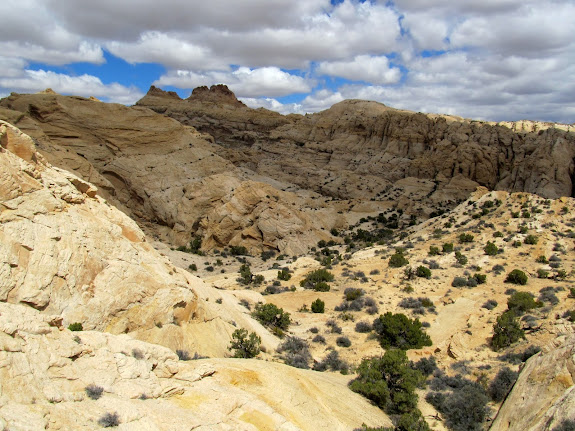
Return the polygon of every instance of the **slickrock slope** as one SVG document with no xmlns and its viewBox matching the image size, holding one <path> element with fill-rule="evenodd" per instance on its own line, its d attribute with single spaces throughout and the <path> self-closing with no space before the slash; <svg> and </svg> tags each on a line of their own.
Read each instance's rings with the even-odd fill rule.
<svg viewBox="0 0 575 431">
<path fill-rule="evenodd" d="M 94 186 L 65 171 L 52 167 L 36 152 L 31 139 L 9 124 L 0 121 L 0 301 L 25 304 L 47 313 L 61 316 L 65 326 L 74 322 L 82 322 L 85 329 L 104 330 L 113 333 L 131 333 L 138 338 L 154 341 L 174 349 L 182 349 L 206 355 L 223 356 L 227 351 L 231 336 L 237 325 L 260 333 L 268 347 L 273 349 L 277 344 L 276 339 L 248 316 L 233 297 L 206 287 L 199 279 L 176 267 L 153 249 L 136 223 L 97 196 Z"/>
<path fill-rule="evenodd" d="M 500 410 L 497 417 L 490 429 L 494 431 L 541 431 L 553 429 L 566 419 L 575 420 L 575 335 L 559 337 L 541 353 L 528 360 L 512 390 Z"/>
<path fill-rule="evenodd" d="M 210 430 L 285 430 L 336 430 L 347 431 L 365 423 L 373 426 L 392 424 L 383 413 L 360 396 L 348 390 L 344 376 L 329 375 L 295 369 L 285 365 L 255 360 L 211 359 L 183 362 L 171 351 L 163 347 L 135 340 L 127 335 L 115 335 L 93 331 L 73 332 L 56 327 L 59 316 L 44 315 L 27 306 L 0 302 L 0 428 L 20 431 L 55 430 L 99 430 L 106 414 L 117 414 L 118 430 L 159 431 Z M 100 399 L 91 399 L 85 390 L 90 384 L 103 389 Z"/>
<path fill-rule="evenodd" d="M 108 104 L 76 97 L 68 97 L 45 93 L 32 95 L 13 95 L 1 101 L 0 117 L 12 122 L 38 141 L 39 150 L 52 164 L 71 171 L 97 186 L 101 195 L 164 239 L 176 245 L 188 244 L 194 234 L 203 236 L 206 248 L 241 244 L 255 251 L 270 248 L 289 253 L 302 253 L 322 239 L 331 237 L 326 232 L 340 222 L 336 210 L 315 194 L 303 191 L 297 194 L 287 191 L 289 186 L 236 167 L 228 161 L 214 154 L 212 143 L 194 129 L 145 108 Z M 322 211 L 322 217 L 315 216 L 317 209 Z"/>
<path fill-rule="evenodd" d="M 575 148 L 575 135 L 561 129 L 540 127 L 535 133 L 522 127 L 509 127 L 441 115 L 428 115 L 394 109 L 378 103 L 355 100 L 343 101 L 322 112 L 304 116 L 291 115 L 285 116 L 261 109 L 254 110 L 228 102 L 217 101 L 205 91 L 183 100 L 153 88 L 137 105 L 147 107 L 214 136 L 217 143 L 225 147 L 219 154 L 239 166 L 246 166 L 263 175 L 297 184 L 301 187 L 338 198 L 360 198 L 385 197 L 391 185 L 402 179 L 415 178 L 429 182 L 431 202 L 438 203 L 464 199 L 478 185 L 492 189 L 529 192 L 552 198 L 572 195 Z M 441 191 L 447 187 L 453 190 L 446 196 Z M 213 87 L 211 93 L 221 93 L 221 89 Z M 452 181 L 457 181 L 460 187 L 453 187 Z"/>
</svg>

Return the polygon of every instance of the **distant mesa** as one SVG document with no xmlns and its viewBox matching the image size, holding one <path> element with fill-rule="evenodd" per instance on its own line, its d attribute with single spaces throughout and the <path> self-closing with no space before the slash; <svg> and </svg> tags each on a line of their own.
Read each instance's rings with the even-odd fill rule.
<svg viewBox="0 0 575 431">
<path fill-rule="evenodd" d="M 245 107 L 246 105 L 237 99 L 234 93 L 224 84 L 216 84 L 218 85 L 213 85 L 209 88 L 206 86 L 201 86 L 193 89 L 192 93 L 187 100 L 193 102 L 207 102 L 222 103 Z"/>
<path fill-rule="evenodd" d="M 177 100 L 181 100 L 181 99 L 177 93 L 173 91 L 165 91 L 152 85 L 148 91 L 147 94 L 148 96 L 163 97 L 177 99 Z"/>
</svg>

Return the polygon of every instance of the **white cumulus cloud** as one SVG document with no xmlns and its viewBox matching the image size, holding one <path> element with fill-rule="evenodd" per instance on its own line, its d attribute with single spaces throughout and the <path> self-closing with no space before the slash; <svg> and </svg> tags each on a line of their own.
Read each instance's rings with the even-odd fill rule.
<svg viewBox="0 0 575 431">
<path fill-rule="evenodd" d="M 224 71 L 211 71 L 202 73 L 181 70 L 173 71 L 160 77 L 154 84 L 160 86 L 171 86 L 190 89 L 202 85 L 209 85 L 224 83 L 239 97 L 254 98 L 263 96 L 274 97 L 279 97 L 294 93 L 305 93 L 311 90 L 310 84 L 306 79 L 299 76 L 290 74 L 276 67 L 267 67 L 252 69 L 245 67 L 241 67 L 232 72 Z"/>
<path fill-rule="evenodd" d="M 401 71 L 395 67 L 390 67 L 389 59 L 384 56 L 375 56 L 361 55 L 356 57 L 349 61 L 324 62 L 320 63 L 317 69 L 317 73 L 340 77 L 355 81 L 363 81 L 375 84 L 390 84 L 397 83 L 401 77 Z"/>
<path fill-rule="evenodd" d="M 0 77 L 0 89 L 5 88 L 18 92 L 37 92 L 49 88 L 61 94 L 77 95 L 87 97 L 92 96 L 110 102 L 126 104 L 133 104 L 143 96 L 143 93 L 135 87 L 126 87 L 117 83 L 105 84 L 97 77 L 89 75 L 71 76 L 50 71 L 38 70 L 23 70 L 20 76 L 6 77 Z"/>
</svg>

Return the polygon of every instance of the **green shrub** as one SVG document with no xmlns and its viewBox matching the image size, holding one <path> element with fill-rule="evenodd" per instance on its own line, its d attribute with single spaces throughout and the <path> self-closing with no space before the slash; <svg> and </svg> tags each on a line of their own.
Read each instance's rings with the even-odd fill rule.
<svg viewBox="0 0 575 431">
<path fill-rule="evenodd" d="M 270 303 L 266 304 L 259 303 L 255 305 L 255 310 L 252 314 L 253 317 L 265 326 L 272 328 L 276 328 L 280 330 L 279 333 L 288 329 L 291 323 L 290 314 L 286 312 L 284 312 L 282 308 L 279 308 L 275 305 Z"/>
<path fill-rule="evenodd" d="M 487 244 L 484 248 L 484 251 L 486 255 L 493 256 L 497 255 L 499 250 L 497 246 L 492 242 L 489 242 L 489 240 Z"/>
<path fill-rule="evenodd" d="M 253 274 L 252 274 L 250 266 L 246 263 L 241 265 L 239 270 L 240 276 L 237 280 L 240 284 L 249 285 L 253 280 Z"/>
<path fill-rule="evenodd" d="M 403 251 L 396 251 L 396 253 L 391 256 L 388 262 L 390 268 L 398 268 L 407 265 L 409 262 L 405 256 L 404 257 Z"/>
<path fill-rule="evenodd" d="M 273 250 L 270 250 L 266 251 L 262 251 L 260 255 L 260 257 L 263 261 L 267 261 L 268 260 L 276 255 L 276 252 Z"/>
<path fill-rule="evenodd" d="M 291 279 L 291 275 L 288 269 L 286 268 L 284 268 L 279 271 L 278 272 L 277 278 L 280 280 L 287 281 Z"/>
<path fill-rule="evenodd" d="M 549 272 L 542 268 L 539 268 L 537 271 L 537 277 L 541 279 L 545 279 L 548 278 L 549 274 Z"/>
<path fill-rule="evenodd" d="M 394 314 L 388 312 L 374 320 L 373 324 L 373 328 L 382 347 L 386 349 L 394 347 L 405 350 L 414 348 L 417 349 L 426 346 L 432 346 L 431 338 L 422 330 L 422 324 L 418 319 L 412 320 L 402 313 Z"/>
<path fill-rule="evenodd" d="M 190 243 L 189 251 L 194 254 L 201 254 L 200 250 L 202 245 L 202 241 L 201 237 L 197 236 L 195 236 Z"/>
<path fill-rule="evenodd" d="M 311 272 L 307 274 L 305 278 L 300 282 L 300 286 L 301 286 L 307 289 L 313 289 L 317 291 L 328 291 L 331 289 L 327 283 L 334 280 L 334 276 L 326 269 L 321 268 Z"/>
<path fill-rule="evenodd" d="M 429 252 L 428 254 L 432 256 L 439 255 L 440 253 L 440 251 L 438 247 L 436 246 L 430 246 L 429 248 Z"/>
<path fill-rule="evenodd" d="M 235 358 L 252 358 L 257 356 L 260 352 L 261 338 L 256 333 L 252 332 L 248 335 L 248 331 L 242 328 L 241 329 L 237 329 L 233 332 L 232 337 L 231 344 L 228 350 L 234 351 L 233 356 Z"/>
<path fill-rule="evenodd" d="M 313 288 L 313 289 L 318 292 L 326 292 L 330 291 L 330 287 L 328 283 L 324 282 L 317 282 Z"/>
<path fill-rule="evenodd" d="M 460 243 L 470 243 L 474 241 L 474 235 L 467 233 L 461 233 L 458 238 Z"/>
<path fill-rule="evenodd" d="M 78 322 L 74 322 L 76 323 L 71 323 L 68 327 L 69 330 L 72 331 L 83 331 L 83 327 L 82 323 Z"/>
<path fill-rule="evenodd" d="M 492 348 L 496 351 L 509 346 L 514 343 L 525 337 L 524 332 L 514 312 L 509 310 L 498 317 L 493 329 L 494 333 L 491 342 Z"/>
<path fill-rule="evenodd" d="M 449 253 L 453 252 L 454 248 L 454 247 L 453 243 L 444 243 L 442 247 L 443 254 L 444 253 Z"/>
<path fill-rule="evenodd" d="M 460 265 L 466 265 L 468 262 L 468 258 L 461 253 L 462 252 L 457 251 L 455 254 L 455 257 L 457 261 Z"/>
<path fill-rule="evenodd" d="M 476 280 L 477 284 L 485 284 L 486 282 L 486 278 L 487 276 L 485 274 L 475 273 L 473 277 Z"/>
<path fill-rule="evenodd" d="M 234 256 L 243 256 L 248 255 L 247 248 L 244 246 L 230 246 L 230 254 Z"/>
<path fill-rule="evenodd" d="M 197 265 L 195 264 L 190 264 L 188 267 L 190 271 L 197 271 Z"/>
<path fill-rule="evenodd" d="M 417 277 L 426 278 L 428 279 L 431 278 L 431 270 L 428 268 L 424 266 L 419 266 L 416 270 L 416 275 Z"/>
<path fill-rule="evenodd" d="M 344 294 L 346 301 L 353 301 L 361 297 L 365 294 L 365 290 L 358 288 L 347 288 L 344 290 Z"/>
<path fill-rule="evenodd" d="M 528 278 L 526 274 L 522 271 L 518 269 L 513 269 L 507 276 L 505 280 L 506 283 L 511 283 L 519 285 L 526 285 L 528 280 Z"/>
<path fill-rule="evenodd" d="M 532 235 L 528 235 L 524 240 L 524 244 L 533 245 L 537 244 L 538 240 L 538 239 L 536 236 Z"/>
<path fill-rule="evenodd" d="M 542 303 L 535 301 L 534 297 L 531 293 L 527 292 L 515 291 L 510 297 L 507 302 L 508 309 L 513 311 L 517 314 L 521 314 L 529 310 L 542 306 Z"/>
<path fill-rule="evenodd" d="M 324 313 L 325 309 L 325 302 L 318 298 L 314 301 L 312 302 L 311 307 L 311 311 L 314 313 Z"/>
<path fill-rule="evenodd" d="M 544 264 L 548 264 L 549 263 L 547 259 L 544 255 L 541 255 L 537 257 L 536 262 Z"/>
<path fill-rule="evenodd" d="M 396 426 L 392 431 L 431 431 L 431 429 L 423 417 L 421 413 L 417 408 L 415 410 L 405 413 L 400 416 Z"/>
<path fill-rule="evenodd" d="M 389 413 L 407 413 L 416 409 L 418 397 L 414 390 L 425 380 L 422 373 L 412 368 L 404 350 L 392 349 L 385 352 L 382 357 L 373 357 L 362 361 L 357 370 L 357 377 L 350 382 L 349 386 L 352 391 L 359 393 Z"/>
</svg>

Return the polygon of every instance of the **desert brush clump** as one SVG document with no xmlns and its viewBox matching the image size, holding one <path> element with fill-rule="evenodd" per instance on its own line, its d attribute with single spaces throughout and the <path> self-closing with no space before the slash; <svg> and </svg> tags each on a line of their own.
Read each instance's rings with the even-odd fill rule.
<svg viewBox="0 0 575 431">
<path fill-rule="evenodd" d="M 518 377 L 518 373 L 512 370 L 508 367 L 503 367 L 497 374 L 494 378 L 489 385 L 488 389 L 488 393 L 490 397 L 493 401 L 498 403 L 503 401 L 513 386 Z"/>
<path fill-rule="evenodd" d="M 241 329 L 237 329 L 233 332 L 232 337 L 231 344 L 228 350 L 233 351 L 233 358 L 255 358 L 260 352 L 261 338 L 256 333 L 252 332 L 248 335 L 248 331 L 242 327 Z"/>
<path fill-rule="evenodd" d="M 520 315 L 532 309 L 537 308 L 543 306 L 543 303 L 535 300 L 534 295 L 529 292 L 516 291 L 509 297 L 507 302 L 508 310 L 513 311 L 516 315 Z"/>
<path fill-rule="evenodd" d="M 388 262 L 389 267 L 394 268 L 398 268 L 406 265 L 410 263 L 404 255 L 404 251 L 402 249 L 398 249 L 390 258 Z"/>
<path fill-rule="evenodd" d="M 282 358 L 286 364 L 298 368 L 305 369 L 309 369 L 309 363 L 312 359 L 311 353 L 309 351 L 309 346 L 306 341 L 298 337 L 292 336 L 288 336 L 283 343 L 278 346 L 277 351 L 282 354 Z"/>
<path fill-rule="evenodd" d="M 109 413 L 106 413 L 98 419 L 98 424 L 104 428 L 109 427 L 115 427 L 119 425 L 120 425 L 120 421 L 119 416 L 117 412 L 112 413 L 108 412 Z"/>
<path fill-rule="evenodd" d="M 311 305 L 311 311 L 314 313 L 324 313 L 325 309 L 325 302 L 318 298 L 312 302 Z"/>
<path fill-rule="evenodd" d="M 373 325 L 373 329 L 377 336 L 378 340 L 383 348 L 387 349 L 392 348 L 397 348 L 405 350 L 412 349 L 416 349 L 432 345 L 431 339 L 422 328 L 421 322 L 417 319 L 413 320 L 401 313 L 395 314 L 388 312 L 374 320 Z"/>
<path fill-rule="evenodd" d="M 90 384 L 84 388 L 87 396 L 91 399 L 93 400 L 97 400 L 102 396 L 103 392 L 103 388 L 100 386 L 94 384 Z"/>
<path fill-rule="evenodd" d="M 457 431 L 483 431 L 483 424 L 488 416 L 488 409 L 487 404 L 489 400 L 485 390 L 480 384 L 467 379 L 459 375 L 451 377 L 444 374 L 437 376 L 431 380 L 430 385 L 432 391 L 428 392 L 425 398 L 427 402 L 433 406 L 436 410 L 442 414 L 445 419 L 445 423 L 450 430 Z"/>
<path fill-rule="evenodd" d="M 69 323 L 68 329 L 71 331 L 83 331 L 83 324 L 79 322 L 75 322 L 70 324 Z"/>
<path fill-rule="evenodd" d="M 305 278 L 300 282 L 300 286 L 301 286 L 307 289 L 312 289 L 316 291 L 329 291 L 330 287 L 328 283 L 334 281 L 334 275 L 326 269 L 322 268 L 311 272 L 307 274 Z"/>
<path fill-rule="evenodd" d="M 357 369 L 357 377 L 349 383 L 350 389 L 364 396 L 389 414 L 400 415 L 395 429 L 418 430 L 430 430 L 417 407 L 418 396 L 415 391 L 425 380 L 425 376 L 418 370 L 413 368 L 407 357 L 405 351 L 397 349 L 389 349 L 383 356 L 364 359 Z"/>
<path fill-rule="evenodd" d="M 506 283 L 510 283 L 520 285 L 526 285 L 528 280 L 528 276 L 522 271 L 518 269 L 514 269 L 509 273 L 508 274 L 505 280 Z"/>
<path fill-rule="evenodd" d="M 347 374 L 349 370 L 349 364 L 345 361 L 340 358 L 338 351 L 334 350 L 330 350 L 324 358 L 320 361 L 314 364 L 313 369 L 315 371 L 328 371 L 326 370 L 334 371 L 338 371 L 343 374 Z"/>
<path fill-rule="evenodd" d="M 269 327 L 272 331 L 278 335 L 283 336 L 283 331 L 286 331 L 291 323 L 290 313 L 284 312 L 282 308 L 278 308 L 275 304 L 270 303 L 266 304 L 259 303 L 255 305 L 255 309 L 252 313 L 253 317 L 265 326 Z"/>
<path fill-rule="evenodd" d="M 525 338 L 524 332 L 518 320 L 514 311 L 508 310 L 498 317 L 496 322 L 493 327 L 493 334 L 491 342 L 492 348 L 496 351 L 509 346 L 523 338 Z"/>
</svg>

